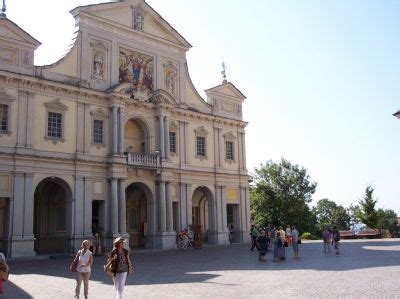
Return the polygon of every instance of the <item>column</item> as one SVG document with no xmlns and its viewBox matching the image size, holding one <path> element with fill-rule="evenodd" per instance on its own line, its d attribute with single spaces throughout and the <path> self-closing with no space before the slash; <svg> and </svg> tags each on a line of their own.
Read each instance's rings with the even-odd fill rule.
<svg viewBox="0 0 400 299">
<path fill-rule="evenodd" d="M 89 104 L 85 104 L 84 107 L 84 154 L 89 154 L 90 149 L 91 137 L 90 139 L 91 135 L 90 132 L 92 127 L 91 123 L 90 110 L 90 106 Z M 80 129 L 79 127 L 78 130 Z"/>
<path fill-rule="evenodd" d="M 166 227 L 168 232 L 172 232 L 173 230 L 173 216 L 172 197 L 172 183 L 168 181 L 167 183 L 166 181 Z"/>
<path fill-rule="evenodd" d="M 222 198 L 221 207 L 222 217 L 221 221 L 222 231 L 226 232 L 228 231 L 227 226 L 227 197 L 226 199 L 227 193 L 227 188 L 226 186 L 222 186 L 221 189 L 221 200 Z"/>
<path fill-rule="evenodd" d="M 213 139 L 214 145 L 214 157 L 215 163 L 214 163 L 216 167 L 221 167 L 221 163 L 219 153 L 219 133 L 219 129 L 214 127 L 214 141 Z"/>
<path fill-rule="evenodd" d="M 14 173 L 14 194 L 12 204 L 13 204 L 12 225 L 11 232 L 12 230 L 12 239 L 21 239 L 23 230 L 23 220 L 24 210 L 23 206 L 24 200 L 24 173 Z"/>
<path fill-rule="evenodd" d="M 75 237 L 79 238 L 83 237 L 84 227 L 83 219 L 84 217 L 84 213 L 83 215 L 84 209 L 84 178 L 80 176 L 76 176 L 75 179 Z"/>
<path fill-rule="evenodd" d="M 118 183 L 119 195 L 119 230 L 122 235 L 126 234 L 126 202 L 125 179 L 119 179 Z"/>
<path fill-rule="evenodd" d="M 159 181 L 158 185 L 159 187 L 159 231 L 161 232 L 165 232 L 166 230 L 166 207 L 165 188 L 165 182 L 163 181 Z"/>
<path fill-rule="evenodd" d="M 179 206 L 180 222 L 180 226 L 178 229 L 178 230 L 182 229 L 188 225 L 187 212 L 187 207 L 186 188 L 186 184 L 184 183 L 179 183 Z"/>
<path fill-rule="evenodd" d="M 111 201 L 110 208 L 111 228 L 111 233 L 114 235 L 118 234 L 118 182 L 116 178 L 112 178 L 111 181 Z"/>
<path fill-rule="evenodd" d="M 34 210 L 34 204 L 33 183 L 33 174 L 25 174 L 25 184 L 24 188 L 25 192 L 24 197 L 24 220 L 23 237 L 26 238 L 32 238 L 34 237 L 33 232 L 34 218 L 33 220 Z"/>
<path fill-rule="evenodd" d="M 165 147 L 165 156 L 166 160 L 169 160 L 170 158 L 170 148 L 169 131 L 169 117 L 167 116 L 165 116 L 164 123 L 164 129 Z"/>
<path fill-rule="evenodd" d="M 185 135 L 185 122 L 180 121 L 179 124 L 180 124 L 179 131 L 179 155 L 181 164 L 186 164 L 186 154 L 187 148 L 185 142 L 186 144 Z"/>
<path fill-rule="evenodd" d="M 28 148 L 32 148 L 33 146 L 33 136 L 32 138 L 33 130 L 33 94 L 28 92 L 27 116 L 26 139 L 26 145 L 24 145 Z"/>
<path fill-rule="evenodd" d="M 187 220 L 188 224 L 193 224 L 192 221 L 192 208 L 193 204 L 192 197 L 192 185 L 190 184 L 186 184 L 186 191 L 187 215 Z"/>
<path fill-rule="evenodd" d="M 242 136 L 242 147 L 243 151 L 242 149 L 243 166 L 243 170 L 246 170 L 247 169 L 246 156 L 246 149 L 245 138 L 245 134 L 243 131 Z"/>
<path fill-rule="evenodd" d="M 123 108 L 120 107 L 119 109 L 118 126 L 119 130 L 118 139 L 118 151 L 119 155 L 123 155 L 124 153 L 124 112 Z"/>
<path fill-rule="evenodd" d="M 118 143 L 117 139 L 118 135 L 118 128 L 117 109 L 119 109 L 115 106 L 113 106 L 112 109 L 112 147 L 112 151 L 113 155 L 117 155 L 118 153 Z"/>
<path fill-rule="evenodd" d="M 218 148 L 219 154 L 220 164 L 221 168 L 224 164 L 225 158 L 225 141 L 223 136 L 222 135 L 222 129 L 218 129 L 218 134 L 219 142 L 218 140 L 219 150 Z"/>
<path fill-rule="evenodd" d="M 17 147 L 25 147 L 26 141 L 26 128 L 27 100 L 27 92 L 25 91 L 19 91 L 18 96 L 18 108 L 17 129 Z"/>
<path fill-rule="evenodd" d="M 84 236 L 85 238 L 92 237 L 92 226 L 91 228 L 92 222 L 92 182 L 90 178 L 86 177 L 85 176 L 84 183 Z"/>
<path fill-rule="evenodd" d="M 164 137 L 164 116 L 160 115 L 158 117 L 159 124 L 159 128 L 158 141 L 161 158 L 162 159 L 166 158 L 165 157 Z"/>
<path fill-rule="evenodd" d="M 82 129 L 84 125 L 84 103 L 77 102 L 77 106 L 76 131 L 76 152 L 80 154 L 84 153 L 84 130 L 82 130 Z"/>
</svg>

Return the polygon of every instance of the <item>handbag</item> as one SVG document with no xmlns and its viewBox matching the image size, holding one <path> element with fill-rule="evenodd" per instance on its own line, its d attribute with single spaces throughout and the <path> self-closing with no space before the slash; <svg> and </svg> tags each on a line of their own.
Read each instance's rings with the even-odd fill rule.
<svg viewBox="0 0 400 299">
<path fill-rule="evenodd" d="M 104 272 L 109 275 L 111 276 L 114 275 L 112 267 L 112 263 L 111 262 L 107 262 L 109 263 L 105 264 L 103 268 L 104 268 Z"/>
<path fill-rule="evenodd" d="M 78 251 L 76 255 L 75 255 L 73 260 L 70 266 L 70 271 L 72 272 L 76 272 L 77 267 L 79 259 L 78 258 L 78 257 L 80 253 L 80 251 Z"/>
<path fill-rule="evenodd" d="M 301 239 L 298 239 L 297 244 L 301 244 Z"/>
<path fill-rule="evenodd" d="M 8 281 L 9 273 L 9 267 L 5 264 L 0 264 L 0 279 L 4 281 Z"/>
</svg>

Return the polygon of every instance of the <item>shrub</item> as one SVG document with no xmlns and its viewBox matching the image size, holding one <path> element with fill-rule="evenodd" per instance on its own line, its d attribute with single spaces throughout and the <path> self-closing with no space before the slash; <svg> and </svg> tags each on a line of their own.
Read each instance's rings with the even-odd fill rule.
<svg viewBox="0 0 400 299">
<path fill-rule="evenodd" d="M 313 238 L 312 234 L 308 232 L 303 232 L 305 233 L 302 233 L 300 238 L 305 240 L 309 240 L 313 239 Z"/>
</svg>

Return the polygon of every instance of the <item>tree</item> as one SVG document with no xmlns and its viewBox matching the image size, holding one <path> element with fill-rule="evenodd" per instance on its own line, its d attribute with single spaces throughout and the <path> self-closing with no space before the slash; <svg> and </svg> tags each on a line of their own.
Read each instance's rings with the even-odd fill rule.
<svg viewBox="0 0 400 299">
<path fill-rule="evenodd" d="M 348 230 L 350 227 L 350 221 L 351 219 L 347 211 L 344 207 L 339 205 L 333 210 L 332 219 L 332 224 L 336 225 L 337 226 L 339 230 Z"/>
<path fill-rule="evenodd" d="M 377 201 L 377 200 L 373 198 L 373 196 L 374 188 L 371 186 L 367 186 L 365 192 L 364 198 L 363 199 L 359 201 L 360 207 L 360 218 L 361 222 L 371 228 L 376 228 L 378 224 L 378 217 L 377 212 L 375 208 Z"/>
<path fill-rule="evenodd" d="M 270 221 L 276 225 L 288 224 L 295 225 L 301 229 L 311 231 L 314 227 L 315 220 L 308 205 L 311 201 L 316 188 L 316 183 L 311 181 L 306 169 L 297 165 L 293 165 L 282 157 L 280 162 L 276 163 L 270 160 L 260 166 L 260 168 L 256 168 L 253 177 L 255 184 L 250 193 L 251 203 L 251 214 L 254 222 L 261 226 L 266 226 Z"/>
<path fill-rule="evenodd" d="M 392 210 L 388 209 L 384 210 L 382 209 L 378 209 L 377 212 L 377 228 L 388 230 L 393 230 L 394 226 L 396 226 L 397 220 L 397 214 Z"/>
<path fill-rule="evenodd" d="M 359 205 L 356 205 L 350 204 L 349 208 L 347 209 L 350 217 L 350 225 L 351 229 L 354 229 L 355 225 L 360 223 L 361 222 L 362 214 L 361 209 Z"/>
<path fill-rule="evenodd" d="M 324 227 L 327 226 L 336 225 L 339 229 L 344 230 L 349 229 L 350 223 L 350 216 L 347 211 L 343 206 L 338 206 L 335 202 L 325 198 L 318 201 L 316 206 L 313 208 L 313 212 L 315 215 L 317 221 L 316 225 L 319 233 L 321 233 Z"/>
</svg>

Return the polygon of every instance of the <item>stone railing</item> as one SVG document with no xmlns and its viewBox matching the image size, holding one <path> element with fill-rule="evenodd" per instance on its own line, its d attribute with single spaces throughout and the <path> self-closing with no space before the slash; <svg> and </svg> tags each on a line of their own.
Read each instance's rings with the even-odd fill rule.
<svg viewBox="0 0 400 299">
<path fill-rule="evenodd" d="M 127 157 L 127 164 L 131 166 L 140 166 L 147 167 L 156 168 L 160 166 L 160 158 L 158 155 L 154 155 L 141 153 L 126 153 Z"/>
</svg>

